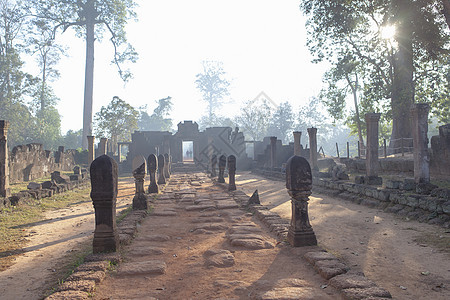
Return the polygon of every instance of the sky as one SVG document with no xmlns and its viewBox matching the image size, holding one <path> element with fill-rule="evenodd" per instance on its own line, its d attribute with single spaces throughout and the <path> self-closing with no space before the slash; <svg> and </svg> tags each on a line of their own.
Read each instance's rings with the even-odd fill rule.
<svg viewBox="0 0 450 300">
<path fill-rule="evenodd" d="M 321 79 L 326 66 L 311 63 L 311 57 L 306 46 L 305 18 L 299 10 L 299 0 L 190 0 L 166 0 L 162 1 L 136 0 L 139 5 L 137 9 L 138 22 L 131 21 L 127 26 L 127 38 L 139 53 L 139 61 L 129 66 L 134 76 L 126 85 L 121 80 L 115 66 L 110 64 L 113 57 L 113 50 L 107 36 L 95 45 L 94 90 L 93 110 L 94 114 L 109 103 L 115 95 L 137 108 L 146 104 L 150 114 L 156 106 L 156 100 L 171 96 L 174 108 L 171 114 L 174 125 L 185 120 L 197 120 L 207 112 L 207 107 L 195 85 L 195 75 L 202 72 L 202 60 L 213 60 L 222 61 L 227 77 L 231 82 L 229 98 L 220 111 L 220 115 L 232 117 L 237 114 L 245 101 L 252 100 L 264 91 L 274 103 L 289 101 L 296 110 L 319 92 L 322 85 Z M 70 129 L 77 130 L 82 128 L 85 58 L 85 44 L 83 39 L 76 38 L 72 29 L 57 36 L 57 40 L 68 48 L 68 56 L 63 58 L 59 65 L 61 77 L 51 85 L 60 99 L 58 109 L 62 117 L 62 134 Z"/>
</svg>

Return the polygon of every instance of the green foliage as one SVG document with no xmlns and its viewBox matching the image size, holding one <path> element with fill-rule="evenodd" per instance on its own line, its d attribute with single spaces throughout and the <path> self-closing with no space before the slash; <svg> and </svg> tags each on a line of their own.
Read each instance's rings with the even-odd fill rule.
<svg viewBox="0 0 450 300">
<path fill-rule="evenodd" d="M 244 104 L 245 106 L 241 110 L 241 114 L 235 118 L 235 123 L 238 124 L 246 136 L 254 141 L 259 141 L 263 139 L 267 135 L 272 116 L 271 108 L 267 100 L 263 99 L 260 103 L 254 103 L 254 101 L 248 101 Z"/>
<path fill-rule="evenodd" d="M 95 117 L 94 128 L 97 136 L 111 138 L 115 145 L 118 141 L 131 141 L 131 134 L 138 129 L 137 121 L 138 123 L 139 112 L 128 103 L 116 96 L 114 96 L 111 102 L 105 107 L 101 107 L 100 111 L 96 113 Z"/>
<path fill-rule="evenodd" d="M 215 114 L 215 110 L 221 106 L 225 96 L 229 95 L 229 89 L 230 83 L 225 77 L 226 72 L 224 71 L 222 62 L 214 61 L 203 61 L 203 72 L 196 75 L 196 80 L 195 82 L 197 87 L 201 93 L 204 101 L 208 103 L 208 114 L 209 122 L 208 126 L 213 126 L 213 119 Z"/>
<path fill-rule="evenodd" d="M 138 123 L 139 130 L 144 131 L 170 131 L 172 127 L 172 119 L 168 118 L 173 108 L 172 99 L 170 96 L 168 97 L 157 100 L 158 106 L 154 110 L 152 115 L 149 115 L 146 111 L 146 106 L 140 109 L 140 115 Z"/>
<path fill-rule="evenodd" d="M 397 121 L 397 128 L 409 126 L 409 114 L 405 113 L 415 97 L 415 102 L 429 102 L 434 108 L 434 113 L 440 115 L 442 111 L 437 107 L 445 106 L 448 93 L 448 87 L 445 82 L 445 75 L 448 71 L 449 36 L 447 32 L 448 28 L 441 13 L 443 9 L 441 1 L 410 1 L 402 0 L 380 1 L 350 1 L 342 0 L 332 1 L 318 0 L 308 1 L 301 1 L 300 8 L 307 16 L 308 46 L 316 61 L 328 60 L 333 66 L 324 76 L 326 86 L 322 91 L 320 97 L 328 107 L 328 111 L 335 120 L 347 119 L 349 124 L 354 127 L 358 118 L 354 118 L 354 113 L 349 113 L 345 101 L 348 94 L 356 92 L 352 87 L 359 91 L 359 101 L 353 109 L 360 109 L 361 113 L 378 111 L 389 117 L 383 124 L 387 125 Z M 390 37 L 383 35 L 385 29 L 394 26 L 396 33 Z M 355 85 L 357 75 L 359 86 Z M 442 120 L 446 119 L 444 112 Z"/>
<path fill-rule="evenodd" d="M 61 145 L 65 146 L 66 149 L 78 149 L 81 147 L 82 131 L 81 129 L 77 131 L 69 130 L 68 130 L 66 134 L 62 137 L 62 141 Z"/>
<path fill-rule="evenodd" d="M 294 122 L 295 118 L 294 113 L 292 107 L 289 102 L 284 102 L 279 105 L 274 113 L 273 112 L 271 123 L 268 129 L 268 134 L 272 136 L 276 136 L 286 144 L 293 140 L 292 130 L 293 130 L 295 124 Z"/>
</svg>

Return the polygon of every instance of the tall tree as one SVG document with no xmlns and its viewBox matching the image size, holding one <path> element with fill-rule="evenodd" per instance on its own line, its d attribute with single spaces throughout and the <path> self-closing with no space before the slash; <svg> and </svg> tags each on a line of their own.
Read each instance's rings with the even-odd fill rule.
<svg viewBox="0 0 450 300">
<path fill-rule="evenodd" d="M 196 82 L 197 87 L 201 93 L 204 101 L 208 103 L 208 110 L 209 126 L 214 126 L 213 122 L 216 108 L 217 110 L 222 104 L 223 98 L 229 94 L 229 89 L 230 83 L 225 77 L 226 73 L 223 68 L 223 63 L 216 61 L 203 61 L 203 72 L 196 75 Z"/>
<path fill-rule="evenodd" d="M 448 49 L 448 30 L 441 12 L 444 8 L 442 1 L 435 0 L 431 1 L 422 0 L 412 1 L 402 0 L 364 1 L 350 1 L 342 0 L 332 1 L 318 0 L 308 1 L 301 1 L 300 7 L 308 17 L 307 25 L 309 32 L 308 44 L 312 53 L 320 60 L 327 59 L 335 64 L 335 57 L 348 51 L 365 65 L 361 78 L 364 82 L 364 97 L 370 98 L 375 101 L 380 101 L 384 97 L 390 99 L 390 108 L 388 112 L 392 117 L 392 140 L 411 137 L 410 116 L 409 109 L 414 100 L 419 78 L 427 73 L 423 66 L 428 66 L 430 62 L 447 61 Z M 393 42 L 388 45 L 382 38 L 382 30 L 388 27 L 395 28 Z M 433 99 L 426 99 L 433 104 Z"/>
<path fill-rule="evenodd" d="M 241 109 L 241 114 L 235 118 L 235 123 L 241 128 L 245 135 L 249 136 L 253 141 L 259 141 L 263 139 L 267 134 L 272 115 L 271 108 L 267 100 L 262 98 L 261 103 L 254 104 L 254 101 L 248 101 L 244 104 L 244 108 Z"/>
<path fill-rule="evenodd" d="M 282 142 L 287 143 L 291 141 L 293 137 L 292 136 L 292 131 L 294 127 L 295 121 L 294 113 L 292 107 L 289 102 L 284 102 L 279 105 L 274 113 L 273 113 L 268 130 L 269 135 L 277 136 Z"/>
<path fill-rule="evenodd" d="M 11 126 L 9 132 L 9 143 L 12 147 L 16 144 L 30 142 L 28 131 L 33 118 L 24 102 L 24 95 L 30 94 L 32 86 L 36 83 L 36 78 L 22 71 L 23 62 L 20 57 L 22 49 L 20 42 L 23 32 L 23 27 L 25 20 L 22 4 L 20 1 L 0 0 L 0 108 L 0 119 L 10 120 Z"/>
<path fill-rule="evenodd" d="M 158 104 L 154 110 L 152 115 L 149 115 L 146 111 L 146 106 L 142 109 L 140 109 L 140 115 L 139 119 L 138 124 L 139 129 L 143 131 L 170 131 L 172 127 L 172 121 L 169 117 L 172 110 L 172 99 L 169 95 L 169 97 L 163 98 L 156 101 Z"/>
<path fill-rule="evenodd" d="M 137 122 L 138 122 L 139 112 L 128 103 L 116 96 L 114 96 L 111 102 L 106 106 L 101 107 L 100 111 L 95 114 L 95 130 L 97 136 L 110 138 L 114 148 L 119 141 L 131 141 L 131 134 L 138 129 Z"/>
<path fill-rule="evenodd" d="M 94 41 L 103 37 L 105 31 L 109 32 L 111 41 L 114 47 L 114 56 L 113 61 L 117 66 L 119 70 L 119 74 L 124 81 L 128 80 L 131 76 L 130 72 L 121 68 L 121 64 L 126 61 L 136 62 L 137 54 L 132 46 L 127 43 L 125 28 L 127 21 L 136 16 L 134 9 L 137 4 L 132 0 L 28 0 L 30 10 L 32 15 L 41 18 L 53 21 L 55 25 L 54 29 L 62 28 L 64 33 L 69 27 L 75 27 L 78 36 L 86 38 L 86 58 L 85 79 L 84 102 L 83 125 L 83 148 L 87 149 L 87 136 L 92 134 L 93 77 L 94 67 Z"/>
</svg>

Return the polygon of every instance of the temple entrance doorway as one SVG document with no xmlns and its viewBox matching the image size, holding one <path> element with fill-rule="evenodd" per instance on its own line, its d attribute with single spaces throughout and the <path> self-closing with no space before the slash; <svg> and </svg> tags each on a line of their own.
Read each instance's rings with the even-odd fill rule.
<svg viewBox="0 0 450 300">
<path fill-rule="evenodd" d="M 182 151 L 183 163 L 186 162 L 194 162 L 194 152 L 193 141 L 182 141 Z"/>
</svg>

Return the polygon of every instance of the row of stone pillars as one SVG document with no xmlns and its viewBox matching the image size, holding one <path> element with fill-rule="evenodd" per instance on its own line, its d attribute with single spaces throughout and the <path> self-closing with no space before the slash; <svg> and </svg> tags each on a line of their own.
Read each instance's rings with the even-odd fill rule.
<svg viewBox="0 0 450 300">
<path fill-rule="evenodd" d="M 313 128 L 307 128 L 309 138 L 310 150 L 310 157 L 309 157 L 312 169 L 314 170 L 318 170 L 317 159 L 318 161 L 317 150 L 317 128 L 311 127 Z M 274 169 L 277 165 L 276 156 L 276 147 L 277 137 L 270 137 L 270 167 Z M 301 156 L 301 139 L 302 131 L 293 131 L 294 141 L 294 155 Z"/>
<path fill-rule="evenodd" d="M 116 205 L 118 186 L 118 165 L 116 161 L 107 155 L 101 155 L 91 163 L 90 167 L 91 185 L 91 196 L 95 212 L 95 227 L 93 245 L 93 253 L 108 252 L 117 252 L 119 239 L 117 234 L 116 217 Z M 170 178 L 170 170 L 171 158 L 168 154 L 156 156 L 155 154 L 151 154 L 148 158 L 148 168 L 150 175 L 150 184 L 148 190 L 149 193 L 158 193 L 158 184 L 166 184 L 166 178 Z M 132 204 L 133 210 L 148 210 L 148 200 L 145 192 L 144 181 L 147 171 L 147 163 L 144 158 L 138 163 L 139 156 L 133 163 L 139 164 L 133 171 L 133 176 L 135 179 L 135 187 L 136 189 Z M 157 169 L 160 177 L 156 180 L 156 171 Z"/>
<path fill-rule="evenodd" d="M 232 191 L 236 189 L 235 181 L 236 167 L 236 157 L 233 155 L 228 156 L 228 159 L 225 155 L 221 155 L 218 162 L 217 155 L 213 154 L 211 158 L 211 176 L 212 178 L 216 177 L 216 167 L 219 162 L 219 169 L 217 182 L 221 183 L 225 183 L 224 172 L 225 174 L 225 168 L 228 167 L 228 171 L 229 185 L 228 190 Z"/>
<path fill-rule="evenodd" d="M 428 147 L 428 121 L 429 105 L 424 103 L 419 103 L 413 105 L 410 111 L 411 113 L 413 142 L 414 170 L 415 183 L 430 183 L 430 159 Z M 366 177 L 365 182 L 377 184 L 381 184 L 381 178 L 378 177 L 378 167 L 379 163 L 378 159 L 379 141 L 379 122 L 381 114 L 379 113 L 367 113 L 365 117 L 367 129 L 366 172 Z"/>
</svg>

